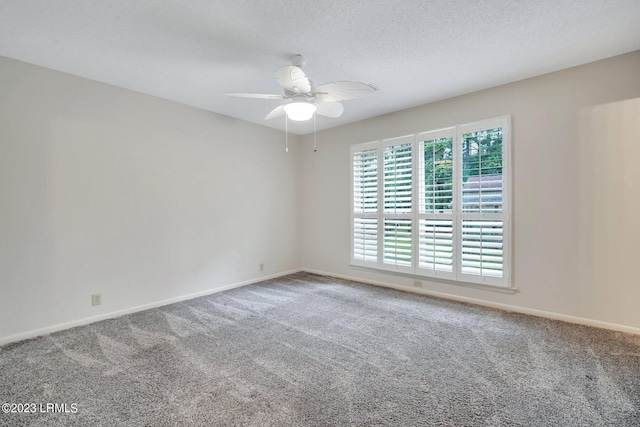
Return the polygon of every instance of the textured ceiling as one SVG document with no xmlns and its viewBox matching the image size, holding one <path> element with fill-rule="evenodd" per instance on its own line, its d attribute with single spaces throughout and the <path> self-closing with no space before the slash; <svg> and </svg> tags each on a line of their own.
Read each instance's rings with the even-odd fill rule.
<svg viewBox="0 0 640 427">
<path fill-rule="evenodd" d="M 262 0 L 0 0 L 0 55 L 157 96 L 270 127 L 284 129 L 284 118 L 265 121 L 264 116 L 281 101 L 224 97 L 223 92 L 249 92 L 282 93 L 272 74 L 277 67 L 288 64 L 292 54 L 301 53 L 306 57 L 305 73 L 317 84 L 339 80 L 353 80 L 377 85 L 379 93 L 344 103 L 345 111 L 341 119 L 317 118 L 318 129 L 328 128 L 491 87 L 640 49 L 640 0 L 400 0 L 386 1 L 364 0 Z M 314 130 L 311 121 L 290 126 L 291 131 L 304 135 Z"/>
</svg>

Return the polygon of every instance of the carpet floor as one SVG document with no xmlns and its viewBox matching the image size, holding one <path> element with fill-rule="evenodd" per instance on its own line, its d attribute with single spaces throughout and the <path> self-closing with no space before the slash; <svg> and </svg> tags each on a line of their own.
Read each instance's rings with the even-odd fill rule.
<svg viewBox="0 0 640 427">
<path fill-rule="evenodd" d="M 640 337 L 480 307 L 304 273 L 292 275 L 0 347 L 0 403 L 34 404 L 32 413 L 0 413 L 0 425 L 5 426 L 166 426 L 181 425 L 235 426 L 640 426 Z"/>
</svg>

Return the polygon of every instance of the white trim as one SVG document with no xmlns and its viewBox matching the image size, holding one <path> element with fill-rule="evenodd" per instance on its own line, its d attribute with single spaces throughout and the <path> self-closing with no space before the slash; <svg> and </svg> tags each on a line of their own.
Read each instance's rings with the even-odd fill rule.
<svg viewBox="0 0 640 427">
<path fill-rule="evenodd" d="M 483 289 L 493 288 L 512 291 L 516 289 L 511 273 L 512 265 L 511 188 L 512 170 L 511 163 L 511 115 L 503 116 L 431 131 L 426 131 L 394 138 L 350 145 L 350 238 L 350 265 L 354 265 L 423 278 L 431 277 L 459 282 L 463 285 L 475 284 L 474 288 Z M 463 213 L 462 208 L 463 165 L 462 138 L 465 133 L 477 132 L 496 128 L 502 128 L 502 196 L 503 210 L 499 213 L 487 213 L 483 212 Z M 377 236 L 377 263 L 355 259 L 354 222 L 355 217 L 366 217 L 354 212 L 354 172 L 353 159 L 355 153 L 372 149 L 377 144 L 378 154 L 378 175 L 377 179 L 378 197 L 378 206 L 375 215 L 378 219 Z M 420 148 L 426 138 L 444 138 L 452 138 L 453 164 L 452 184 L 453 198 L 452 212 L 444 214 L 421 212 L 423 192 L 422 187 L 424 150 Z M 502 275 L 498 277 L 483 274 L 482 263 L 484 258 L 480 255 L 480 270 L 478 274 L 462 271 L 463 249 L 463 221 L 493 219 L 502 221 Z M 384 172 L 385 168 L 385 148 L 400 144 L 411 144 L 411 210 L 400 214 L 386 211 L 384 206 L 385 194 Z M 424 269 L 420 268 L 420 219 L 445 217 L 452 220 L 452 272 Z M 387 219 L 411 218 L 411 266 L 385 263 L 384 243 L 385 239 L 385 224 Z"/>
<path fill-rule="evenodd" d="M 326 276 L 394 289 L 424 295 L 432 296 L 449 300 L 463 302 L 505 311 L 509 311 L 577 324 L 640 335 L 640 328 L 557 313 L 476 299 L 395 284 L 305 268 L 299 268 L 271 275 L 232 284 L 191 294 L 129 308 L 99 315 L 7 336 L 0 338 L 0 346 L 64 330 L 126 315 L 208 295 L 300 272 L 304 272 Z"/>
<path fill-rule="evenodd" d="M 515 286 L 511 273 L 514 262 L 512 240 L 513 231 L 512 220 L 514 211 L 512 199 L 513 195 L 513 160 L 512 156 L 513 138 L 512 121 L 510 115 L 505 117 L 507 126 L 503 128 L 503 165 L 506 158 L 507 169 L 503 168 L 503 213 L 505 213 L 503 231 L 503 258 L 509 261 L 503 264 L 503 274 L 507 284 L 512 287 Z"/>
<path fill-rule="evenodd" d="M 380 271 L 380 269 L 368 265 L 350 264 L 349 267 L 359 270 L 374 273 L 383 273 L 390 272 L 394 275 L 422 281 L 427 280 L 431 280 L 454 286 L 477 289 L 506 294 L 514 294 L 520 291 L 516 288 L 509 288 L 501 286 L 490 285 L 481 283 L 466 281 L 462 281 L 446 277 L 443 275 L 435 275 L 425 276 L 419 272 L 415 273 L 406 273 L 389 270 L 390 271 Z M 409 286 L 409 290 L 414 289 Z"/>
<path fill-rule="evenodd" d="M 59 324 L 42 328 L 31 330 L 8 336 L 0 337 L 0 346 L 15 342 L 50 334 L 55 332 L 89 324 L 104 320 L 111 319 L 138 312 L 204 296 L 252 284 L 269 280 L 303 271 L 301 268 L 291 270 L 267 276 L 263 276 L 258 278 L 226 285 L 194 293 L 159 301 L 128 308 Z"/>
<path fill-rule="evenodd" d="M 431 296 L 448 300 L 463 302 L 475 305 L 524 314 L 576 324 L 600 328 L 633 334 L 640 335 L 640 328 L 619 324 L 558 313 L 494 302 L 444 293 L 379 281 L 309 269 L 303 267 L 302 271 L 310 273 L 379 286 L 419 294 Z"/>
<path fill-rule="evenodd" d="M 412 145 L 412 208 L 411 212 L 412 248 L 411 253 L 412 269 L 415 273 L 419 267 L 419 248 L 420 244 L 419 237 L 419 213 L 421 204 L 420 195 L 420 163 L 419 159 L 424 156 L 419 154 L 417 138 L 414 134 Z"/>
</svg>

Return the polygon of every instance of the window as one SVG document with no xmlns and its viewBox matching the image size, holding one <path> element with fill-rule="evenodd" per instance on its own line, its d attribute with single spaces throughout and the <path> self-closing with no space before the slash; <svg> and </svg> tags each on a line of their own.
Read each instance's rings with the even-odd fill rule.
<svg viewBox="0 0 640 427">
<path fill-rule="evenodd" d="M 509 287 L 510 247 L 509 158 L 510 146 L 509 117 L 504 117 L 475 123 L 393 139 L 354 145 L 351 150 L 352 172 L 352 241 L 351 264 L 420 276 L 432 277 L 504 287 Z"/>
<path fill-rule="evenodd" d="M 455 130 L 451 129 L 441 131 L 421 133 L 416 136 L 418 153 L 420 159 L 418 176 L 420 193 L 419 197 L 418 216 L 419 227 L 418 232 L 418 274 L 428 276 L 436 276 L 449 279 L 455 279 L 453 262 L 454 258 L 454 218 L 453 209 L 454 187 L 454 176 L 453 171 Z"/>
<path fill-rule="evenodd" d="M 365 145 L 358 151 L 352 152 L 352 177 L 353 197 L 352 201 L 353 211 L 353 226 L 352 258 L 364 263 L 378 263 L 378 150 L 371 143 L 369 148 Z"/>
<path fill-rule="evenodd" d="M 383 165 L 382 170 L 383 206 L 382 218 L 383 224 L 383 264 L 387 269 L 408 272 L 412 272 L 412 213 L 413 191 L 413 142 L 411 138 L 400 138 L 384 142 L 383 147 Z"/>
</svg>

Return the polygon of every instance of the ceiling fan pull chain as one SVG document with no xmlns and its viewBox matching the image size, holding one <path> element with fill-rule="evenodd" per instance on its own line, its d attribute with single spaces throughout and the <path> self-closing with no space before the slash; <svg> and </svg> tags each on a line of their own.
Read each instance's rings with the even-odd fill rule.
<svg viewBox="0 0 640 427">
<path fill-rule="evenodd" d="M 316 133 L 316 115 L 315 113 L 313 117 L 314 133 L 314 152 L 317 152 L 317 148 Z"/>
<path fill-rule="evenodd" d="M 289 153 L 288 152 L 288 118 L 286 114 L 285 115 L 285 152 Z"/>
</svg>

